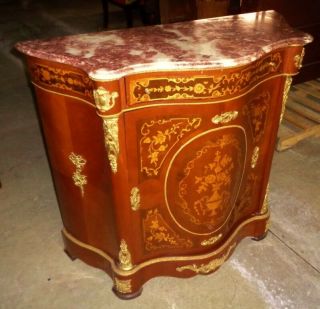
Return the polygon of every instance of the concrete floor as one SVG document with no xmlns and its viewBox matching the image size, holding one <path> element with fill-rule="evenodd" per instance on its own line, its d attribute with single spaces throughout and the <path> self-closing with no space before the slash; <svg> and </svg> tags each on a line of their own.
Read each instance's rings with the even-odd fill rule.
<svg viewBox="0 0 320 309">
<path fill-rule="evenodd" d="M 28 39 L 94 31 L 102 27 L 100 0 L 83 1 L 16 1 L 0 0 L 0 170 L 2 185 L 0 192 L 0 308 L 128 308 L 169 308 L 173 309 L 204 308 L 320 308 L 320 139 L 311 138 L 284 152 L 275 154 L 270 185 L 270 200 L 272 215 L 270 233 L 265 240 L 258 242 L 247 239 L 240 244 L 231 258 L 215 274 L 184 280 L 173 278 L 155 278 L 145 285 L 142 296 L 129 302 L 121 301 L 111 293 L 112 280 L 101 271 L 90 267 L 78 260 L 71 262 L 64 253 L 60 234 L 61 222 L 30 87 L 27 81 L 21 61 L 12 52 L 12 46 L 16 41 Z M 113 14 L 112 27 L 125 26 L 120 12 Z M 281 130 L 287 133 L 290 129 L 282 125 Z"/>
</svg>

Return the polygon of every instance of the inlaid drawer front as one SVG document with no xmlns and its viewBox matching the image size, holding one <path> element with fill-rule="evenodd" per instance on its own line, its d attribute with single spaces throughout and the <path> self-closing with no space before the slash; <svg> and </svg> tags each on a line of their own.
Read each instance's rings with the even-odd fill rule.
<svg viewBox="0 0 320 309">
<path fill-rule="evenodd" d="M 51 66 L 43 63 L 30 63 L 30 71 L 32 80 L 36 85 L 41 86 L 52 91 L 56 91 L 60 93 L 64 92 L 70 95 L 72 95 L 92 101 L 93 99 L 93 81 L 84 73 L 79 72 L 79 71 L 66 68 L 60 66 L 58 67 Z"/>
<path fill-rule="evenodd" d="M 283 69 L 282 51 L 269 54 L 247 66 L 221 71 L 206 70 L 200 75 L 190 72 L 181 72 L 164 74 L 158 73 L 153 73 L 151 77 L 142 74 L 133 76 L 127 77 L 126 83 L 128 91 L 128 105 L 135 105 L 141 103 L 165 101 L 169 101 L 203 99 L 220 99 L 225 97 L 229 97 L 237 96 L 247 91 L 256 84 L 269 77 L 282 73 Z"/>
</svg>

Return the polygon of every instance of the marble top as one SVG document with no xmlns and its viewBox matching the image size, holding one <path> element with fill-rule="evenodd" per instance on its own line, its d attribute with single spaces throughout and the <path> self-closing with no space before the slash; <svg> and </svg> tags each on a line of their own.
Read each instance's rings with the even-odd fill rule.
<svg viewBox="0 0 320 309">
<path fill-rule="evenodd" d="M 273 11 L 260 12 L 191 21 L 179 23 L 92 33 L 61 37 L 45 40 L 38 40 L 21 42 L 16 44 L 16 48 L 23 53 L 35 57 L 74 66 L 83 70 L 92 78 L 100 80 L 114 79 L 129 74 L 150 71 L 172 70 L 177 69 L 224 68 L 242 65 L 252 62 L 272 50 L 290 45 L 303 45 L 312 41 L 312 36 L 289 27 L 281 15 Z"/>
</svg>

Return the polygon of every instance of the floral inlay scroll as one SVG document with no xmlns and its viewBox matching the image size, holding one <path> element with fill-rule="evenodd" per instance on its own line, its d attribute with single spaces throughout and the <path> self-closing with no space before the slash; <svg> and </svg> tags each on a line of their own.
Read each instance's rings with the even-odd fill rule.
<svg viewBox="0 0 320 309">
<path fill-rule="evenodd" d="M 176 233 L 165 221 L 162 216 L 157 209 L 148 211 L 146 216 L 143 220 L 143 228 L 145 247 L 146 251 L 151 251 L 168 248 L 190 248 L 193 246 L 193 242 L 191 240 L 183 238 Z"/>
<path fill-rule="evenodd" d="M 87 176 L 82 174 L 82 172 L 86 163 L 86 160 L 80 155 L 76 155 L 76 154 L 72 152 L 69 156 L 70 161 L 75 165 L 76 169 L 72 176 L 72 178 L 74 182 L 75 185 L 79 187 L 81 191 L 81 195 L 84 196 L 84 185 L 88 184 L 87 183 Z"/>
<path fill-rule="evenodd" d="M 269 92 L 265 91 L 258 95 L 248 102 L 248 104 L 244 107 L 243 112 L 247 116 L 251 131 L 254 143 L 258 143 L 264 134 L 267 122 L 270 100 L 271 102 L 271 96 Z"/>
<path fill-rule="evenodd" d="M 145 172 L 149 176 L 154 176 L 158 175 L 160 169 L 168 153 L 174 146 L 185 134 L 198 128 L 201 122 L 201 118 L 172 118 L 168 119 L 152 120 L 151 121 L 143 123 L 140 130 L 141 134 L 140 143 L 140 156 L 141 172 Z"/>
<path fill-rule="evenodd" d="M 33 81 L 38 84 L 42 85 L 56 88 L 73 92 L 77 94 L 80 94 L 91 99 L 93 98 L 93 83 L 88 76 L 79 73 L 79 72 L 62 69 L 54 68 L 40 64 L 35 64 L 31 66 L 30 70 L 32 74 Z"/>
<path fill-rule="evenodd" d="M 259 177 L 253 172 L 251 172 L 250 174 L 249 172 L 247 179 L 245 183 L 245 187 L 243 192 L 239 198 L 238 200 L 238 204 L 237 208 L 239 213 L 240 213 L 249 208 L 253 205 L 252 202 L 252 196 L 258 182 Z"/>
<path fill-rule="evenodd" d="M 281 55 L 278 51 L 278 53 L 270 54 L 257 61 L 252 65 L 243 68 L 236 72 L 231 72 L 227 74 L 219 75 L 209 75 L 189 77 L 157 78 L 145 79 L 147 78 L 138 78 L 130 81 L 130 104 L 159 100 L 191 99 L 204 98 L 219 98 L 225 96 L 238 94 L 248 89 L 256 83 L 271 74 L 280 72 L 282 60 Z"/>
</svg>

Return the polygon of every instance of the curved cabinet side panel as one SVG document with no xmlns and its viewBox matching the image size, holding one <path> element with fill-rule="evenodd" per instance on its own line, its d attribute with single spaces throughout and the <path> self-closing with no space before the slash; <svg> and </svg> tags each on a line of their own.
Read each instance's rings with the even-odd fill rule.
<svg viewBox="0 0 320 309">
<path fill-rule="evenodd" d="M 63 223 L 68 232 L 83 242 L 89 243 L 113 256 L 117 256 L 116 234 L 112 196 L 111 189 L 110 174 L 104 142 L 103 128 L 101 118 L 97 116 L 94 106 L 86 103 L 74 97 L 56 93 L 35 85 L 35 91 L 44 135 L 52 173 Z"/>
</svg>

